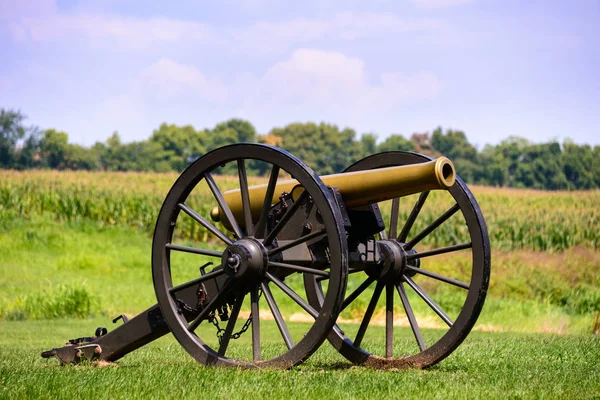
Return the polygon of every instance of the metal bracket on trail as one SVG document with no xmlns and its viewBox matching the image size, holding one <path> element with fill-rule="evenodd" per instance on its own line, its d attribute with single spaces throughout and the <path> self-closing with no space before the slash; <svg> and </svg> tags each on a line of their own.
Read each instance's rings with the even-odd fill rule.
<svg viewBox="0 0 600 400">
<path fill-rule="evenodd" d="M 88 360 L 92 361 L 98 359 L 102 352 L 102 348 L 97 344 L 71 345 L 73 344 L 62 347 L 42 352 L 41 356 L 44 358 L 56 358 L 64 365 L 74 363 L 79 363 L 84 360 Z"/>
</svg>

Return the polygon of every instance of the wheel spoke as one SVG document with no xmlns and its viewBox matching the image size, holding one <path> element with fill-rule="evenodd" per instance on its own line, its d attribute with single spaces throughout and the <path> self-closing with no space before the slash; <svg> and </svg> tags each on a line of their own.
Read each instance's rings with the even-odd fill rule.
<svg viewBox="0 0 600 400">
<path fill-rule="evenodd" d="M 448 316 L 435 301 L 428 296 L 417 283 L 408 276 L 404 275 L 403 278 L 406 282 L 425 302 L 429 307 L 433 309 L 440 318 L 450 327 L 452 328 L 453 322 Z"/>
<path fill-rule="evenodd" d="M 382 291 L 384 287 L 384 282 L 378 281 L 362 321 L 354 341 L 354 346 L 359 348 L 361 344 L 367 329 L 373 314 Z"/>
<path fill-rule="evenodd" d="M 269 211 L 271 207 L 274 193 L 280 169 L 277 165 L 273 165 L 268 183 L 261 213 L 259 220 L 255 228 L 255 233 L 256 237 L 263 238 L 265 234 L 265 230 Z"/>
<path fill-rule="evenodd" d="M 308 273 L 328 278 L 331 276 L 329 272 L 316 269 L 297 265 L 277 262 L 268 261 L 268 266 L 271 267 L 282 268 L 295 271 L 297 272 Z"/>
<path fill-rule="evenodd" d="M 238 238 L 242 238 L 243 234 L 239 225 L 232 213 L 224 198 L 212 176 L 209 172 L 204 173 L 204 177 L 210 189 L 226 219 L 229 223 L 234 233 Z"/>
<path fill-rule="evenodd" d="M 244 159 L 237 159 L 238 169 L 238 175 L 239 179 L 241 196 L 242 200 L 245 223 L 246 232 L 248 236 L 254 236 L 254 228 L 253 224 L 251 206 L 250 204 L 247 177 Z"/>
<path fill-rule="evenodd" d="M 252 328 L 252 341 L 253 357 L 253 361 L 260 361 L 260 325 L 259 304 L 258 287 L 256 286 L 251 289 L 251 306 Z"/>
<path fill-rule="evenodd" d="M 293 342 L 286 325 L 269 288 L 267 283 L 263 282 L 262 281 L 261 286 L 262 290 L 271 311 L 285 343 L 288 349 L 290 349 L 294 346 Z"/>
<path fill-rule="evenodd" d="M 233 243 L 231 239 L 200 215 L 184 203 L 179 203 L 178 207 L 212 233 L 224 242 L 229 245 Z"/>
<path fill-rule="evenodd" d="M 279 247 L 268 250 L 268 255 L 269 257 L 301 244 L 318 237 L 326 234 L 326 229 L 322 229 L 309 234 L 308 234 Z"/>
<path fill-rule="evenodd" d="M 427 349 L 422 335 L 416 319 L 409 301 L 404 288 L 403 283 L 401 283 L 396 286 L 399 294 L 408 319 L 419 348 L 421 352 Z"/>
<path fill-rule="evenodd" d="M 191 247 L 172 244 L 168 243 L 165 247 L 171 250 L 189 253 L 209 256 L 216 257 L 222 257 L 222 252 L 211 250 L 197 248 Z"/>
<path fill-rule="evenodd" d="M 228 347 L 233 331 L 235 327 L 242 304 L 246 294 L 242 291 L 240 291 L 236 299 L 234 306 L 232 310 L 223 336 L 221 340 L 218 352 L 219 356 L 224 356 Z"/>
<path fill-rule="evenodd" d="M 430 192 L 426 191 L 427 192 L 422 192 L 415 204 L 406 222 L 405 223 L 397 240 L 400 242 L 405 242 L 411 229 L 423 206 Z"/>
<path fill-rule="evenodd" d="M 404 250 L 410 250 L 425 237 L 457 212 L 460 208 L 458 204 L 455 204 L 431 224 L 423 230 L 407 243 L 404 246 Z"/>
<path fill-rule="evenodd" d="M 190 281 L 171 288 L 169 290 L 170 293 L 176 293 L 182 290 L 199 284 L 210 279 L 216 278 L 224 273 L 224 269 L 217 269 Z"/>
<path fill-rule="evenodd" d="M 319 313 L 305 301 L 296 293 L 283 282 L 268 272 L 267 271 L 266 277 L 277 286 L 309 314 L 316 319 Z"/>
<path fill-rule="evenodd" d="M 264 247 L 270 245 L 275 238 L 291 218 L 299 207 L 304 201 L 308 195 L 308 191 L 304 190 L 288 209 L 280 220 L 275 226 L 272 231 L 268 234 L 263 243 Z"/>
<path fill-rule="evenodd" d="M 225 298 L 228 294 L 230 290 L 233 285 L 233 279 L 228 279 L 225 283 L 221 289 L 218 293 L 200 313 L 190 324 L 188 327 L 188 331 L 193 332 L 208 315 L 211 312 L 220 304 L 222 303 Z"/>
<path fill-rule="evenodd" d="M 375 278 L 369 276 L 366 280 L 347 297 L 342 304 L 341 310 L 340 312 L 347 308 L 349 304 L 350 304 L 368 287 L 375 281 Z"/>
<path fill-rule="evenodd" d="M 412 254 L 408 254 L 406 257 L 407 261 L 428 257 L 436 255 L 441 254 L 472 248 L 472 243 L 465 243 L 432 250 L 425 251 L 418 253 Z"/>
<path fill-rule="evenodd" d="M 394 291 L 394 286 L 391 284 L 387 284 L 386 287 L 386 358 L 390 358 L 393 357 L 393 323 Z"/>
<path fill-rule="evenodd" d="M 463 288 L 464 289 L 469 290 L 470 286 L 463 282 L 447 277 L 438 274 L 430 271 L 419 268 L 413 267 L 409 265 L 405 267 L 411 271 L 433 278 L 452 285 Z"/>
<path fill-rule="evenodd" d="M 397 230 L 399 211 L 400 199 L 398 198 L 394 198 L 392 202 L 392 208 L 390 222 L 390 226 L 389 235 L 387 235 L 391 238 L 395 238 L 397 235 Z"/>
</svg>

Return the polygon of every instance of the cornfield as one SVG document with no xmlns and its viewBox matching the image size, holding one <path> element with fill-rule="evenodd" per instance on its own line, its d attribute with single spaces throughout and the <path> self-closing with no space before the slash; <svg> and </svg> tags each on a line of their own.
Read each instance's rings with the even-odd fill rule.
<svg viewBox="0 0 600 400">
<path fill-rule="evenodd" d="M 149 233 L 153 231 L 157 214 L 170 187 L 177 178 L 177 174 L 100 172 L 14 171 L 0 170 L 0 221 L 6 222 L 16 218 L 32 218 L 44 216 L 63 221 L 87 219 L 113 225 L 120 224 L 135 226 Z M 471 187 L 485 215 L 493 248 L 503 250 L 526 249 L 546 251 L 557 251 L 579 246 L 596 249 L 600 248 L 600 191 L 550 192 L 481 187 Z M 457 215 L 439 227 L 424 245 L 439 245 L 455 243 L 466 234 L 466 227 L 461 216 Z M 431 194 L 413 229 L 419 231 L 438 217 L 451 205 L 449 196 L 445 192 L 437 191 Z M 215 204 L 211 194 L 207 191 L 194 191 L 189 205 L 205 216 Z M 191 220 L 178 227 L 180 234 L 194 240 L 210 240 L 210 233 Z M 401 199 L 400 221 L 407 218 L 416 197 L 410 196 Z M 236 186 L 238 177 L 217 177 L 217 182 L 222 191 Z M 388 220 L 390 204 L 380 204 L 384 217 Z M 261 177 L 251 177 L 250 184 L 262 183 L 266 179 Z"/>
</svg>

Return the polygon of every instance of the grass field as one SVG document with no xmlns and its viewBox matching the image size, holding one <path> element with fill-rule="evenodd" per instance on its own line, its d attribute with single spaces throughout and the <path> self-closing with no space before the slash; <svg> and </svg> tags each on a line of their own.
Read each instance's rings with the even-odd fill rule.
<svg viewBox="0 0 600 400">
<path fill-rule="evenodd" d="M 150 266 L 151 235 L 158 209 L 176 174 L 28 172 L 0 171 L 0 398 L 141 397 L 177 397 L 208 394 L 212 397 L 334 398 L 395 397 L 512 397 L 589 398 L 600 395 L 600 339 L 592 334 L 600 306 L 600 192 L 550 192 L 473 187 L 486 218 L 493 248 L 492 273 L 487 301 L 473 333 L 459 349 L 439 365 L 425 371 L 377 371 L 351 366 L 326 344 L 307 363 L 290 371 L 247 371 L 204 368 L 193 361 L 169 335 L 127 356 L 115 366 L 100 369 L 92 366 L 63 367 L 38 357 L 41 351 L 63 344 L 66 339 L 91 334 L 99 324 L 111 328 L 110 319 L 122 313 L 132 316 L 155 303 Z M 440 321 L 411 291 L 409 297 L 426 336 L 437 334 Z M 469 255 L 454 254 L 428 258 L 433 269 L 469 266 Z M 448 208 L 442 195 L 434 193 L 422 211 L 425 225 Z M 440 246 L 461 233 L 461 222 L 450 220 L 448 226 L 424 246 Z M 443 309 L 452 310 L 456 302 L 452 294 L 430 284 L 427 288 Z M 378 346 L 383 346 L 383 298 L 369 330 Z M 206 233 L 191 225 L 184 225 L 186 239 L 192 243 L 209 238 Z M 368 291 L 340 316 L 351 322 L 358 308 L 367 306 Z M 195 194 L 197 209 L 214 205 L 202 192 Z M 292 305 L 283 298 L 277 300 L 286 319 L 291 319 Z M 401 218 L 409 212 L 413 197 L 401 201 Z M 409 327 L 396 337 L 400 344 L 412 340 Z M 221 177 L 217 181 L 222 188 L 230 188 L 236 179 Z M 276 327 L 272 327 L 272 346 L 282 346 Z M 302 335 L 303 324 L 289 321 L 292 331 Z M 348 283 L 349 292 L 360 283 L 351 277 Z M 301 288 L 301 282 L 288 279 L 288 285 Z M 247 334 L 235 346 L 247 346 Z M 348 324 L 345 331 L 357 330 L 357 324 Z M 389 207 L 382 205 L 384 215 L 389 214 Z"/>
<path fill-rule="evenodd" d="M 32 220 L 14 220 L 0 230 L 0 318 L 11 320 L 98 316 L 113 317 L 122 313 L 134 315 L 156 302 L 153 290 L 150 263 L 151 238 L 144 232 L 132 227 L 103 225 L 95 221 L 58 222 L 48 218 L 36 218 Z M 488 298 L 476 329 L 495 331 L 574 333 L 590 333 L 594 322 L 596 305 L 599 300 L 600 276 L 598 272 L 600 253 L 584 248 L 577 248 L 570 252 L 550 255 L 528 250 L 496 253 Z M 414 299 L 415 312 L 429 320 L 428 307 Z M 453 298 L 440 292 L 434 299 L 443 306 L 451 307 Z M 366 306 L 370 295 L 366 294 L 358 298 L 365 300 L 355 304 Z M 442 265 L 449 262 L 446 257 L 432 257 Z M 348 285 L 348 292 L 359 284 L 351 278 Z M 346 319 L 352 319 L 352 308 L 341 314 Z M 285 313 L 285 296 L 282 300 Z M 383 310 L 383 298 L 379 308 Z M 292 280 L 291 284 L 301 284 Z"/>
<path fill-rule="evenodd" d="M 40 350 L 55 346 L 67 337 L 91 331 L 104 320 L 56 320 L 52 321 L 0 321 L 0 398 L 12 399 L 29 398 L 177 398 L 183 397 L 288 399 L 293 398 L 327 399 L 394 398 L 526 398 L 586 399 L 600 396 L 600 340 L 594 336 L 474 332 L 447 360 L 427 370 L 384 371 L 351 366 L 326 343 L 304 364 L 289 371 L 271 370 L 253 371 L 204 367 L 193 361 L 169 335 L 125 357 L 114 366 L 100 368 L 89 365 L 61 368 L 56 360 L 46 360 L 39 357 Z M 235 346 L 249 346 L 248 337 L 243 336 Z M 408 328 L 398 340 L 406 340 L 411 334 Z M 302 329 L 301 324 L 289 323 L 291 330 Z"/>
</svg>

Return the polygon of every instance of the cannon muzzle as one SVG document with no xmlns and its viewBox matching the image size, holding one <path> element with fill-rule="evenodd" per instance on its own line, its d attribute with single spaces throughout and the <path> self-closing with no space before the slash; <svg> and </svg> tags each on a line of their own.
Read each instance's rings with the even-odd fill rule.
<svg viewBox="0 0 600 400">
<path fill-rule="evenodd" d="M 328 186 L 337 188 L 340 192 L 347 208 L 352 208 L 413 194 L 428 190 L 448 189 L 454 184 L 456 177 L 455 169 L 451 161 L 444 156 L 432 161 L 416 164 L 336 174 L 321 176 L 322 181 Z M 253 221 L 257 222 L 260 216 L 267 188 L 267 183 L 249 187 L 249 196 Z M 244 222 L 242 201 L 240 189 L 227 191 L 223 193 L 225 200 L 238 222 L 243 226 Z M 291 193 L 299 183 L 293 179 L 278 181 L 273 195 L 272 204 L 277 203 L 283 192 Z M 214 207 L 211 211 L 211 218 L 215 221 L 220 221 L 222 212 L 219 207 Z M 302 192 L 294 191 L 294 195 Z"/>
</svg>

